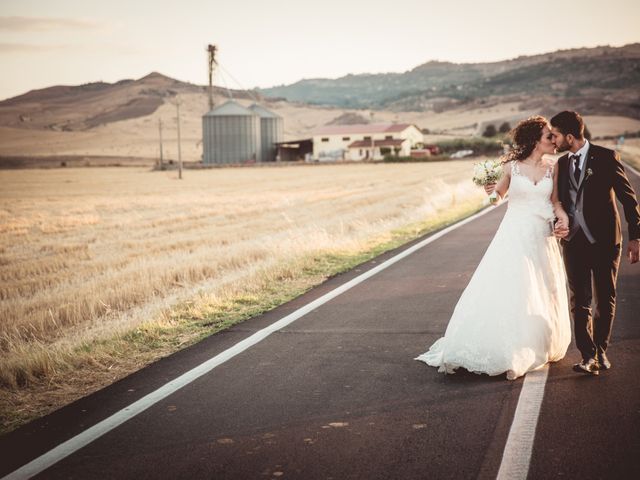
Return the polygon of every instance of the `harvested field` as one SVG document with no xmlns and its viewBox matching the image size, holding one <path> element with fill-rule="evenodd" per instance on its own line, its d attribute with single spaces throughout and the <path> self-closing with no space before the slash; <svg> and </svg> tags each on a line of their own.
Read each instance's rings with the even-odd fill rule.
<svg viewBox="0 0 640 480">
<path fill-rule="evenodd" d="M 19 393 L 32 386 L 44 394 L 43 381 L 64 387 L 64 377 L 72 378 L 69 372 L 83 372 L 72 393 L 77 395 L 121 376 L 206 334 L 202 328 L 193 334 L 183 332 L 154 348 L 148 340 L 130 343 L 135 332 L 171 332 L 185 319 L 210 319 L 238 304 L 233 302 L 248 293 L 257 298 L 276 286 L 296 285 L 298 293 L 327 277 L 318 264 L 330 257 L 352 259 L 394 239 L 392 232 L 480 203 L 484 193 L 470 182 L 472 163 L 467 160 L 435 163 L 344 165 L 187 171 L 183 180 L 178 180 L 175 172 L 130 168 L 27 170 L 0 170 L 0 255 L 2 282 L 0 289 L 0 330 L 2 407 L 21 405 L 25 416 L 32 415 Z M 420 228 L 404 235 L 418 235 Z M 216 324 L 209 332 L 225 326 Z"/>
</svg>

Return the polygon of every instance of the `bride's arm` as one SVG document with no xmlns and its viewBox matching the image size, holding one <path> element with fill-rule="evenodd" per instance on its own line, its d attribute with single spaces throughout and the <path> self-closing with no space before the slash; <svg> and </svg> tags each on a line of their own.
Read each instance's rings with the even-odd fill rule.
<svg viewBox="0 0 640 480">
<path fill-rule="evenodd" d="M 557 163 L 554 167 L 553 184 L 553 188 L 551 196 L 551 200 L 553 207 L 554 214 L 558 220 L 557 225 L 560 228 L 569 229 L 569 219 L 567 214 L 563 207 L 561 202 L 559 198 L 558 187 L 558 170 Z"/>
<path fill-rule="evenodd" d="M 506 197 L 510 185 L 511 173 L 511 162 L 506 162 L 508 163 L 503 164 L 503 174 L 502 176 L 495 186 L 494 192 L 496 192 L 498 196 L 498 200 L 493 205 L 498 205 L 502 199 Z"/>
</svg>

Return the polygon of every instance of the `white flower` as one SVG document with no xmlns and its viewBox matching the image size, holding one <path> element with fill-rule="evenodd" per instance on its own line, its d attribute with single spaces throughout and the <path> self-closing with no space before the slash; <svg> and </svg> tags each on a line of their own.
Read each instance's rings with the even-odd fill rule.
<svg viewBox="0 0 640 480">
<path fill-rule="evenodd" d="M 474 170 L 473 181 L 476 185 L 483 186 L 492 183 L 496 183 L 502 175 L 502 165 L 500 161 L 496 160 L 488 160 L 474 164 Z"/>
</svg>

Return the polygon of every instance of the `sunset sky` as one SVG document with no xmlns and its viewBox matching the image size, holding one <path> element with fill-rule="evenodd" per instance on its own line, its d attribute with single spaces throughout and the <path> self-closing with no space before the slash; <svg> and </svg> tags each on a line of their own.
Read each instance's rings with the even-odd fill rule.
<svg viewBox="0 0 640 480">
<path fill-rule="evenodd" d="M 213 43 L 219 47 L 218 59 L 226 76 L 218 76 L 216 83 L 236 88 L 264 87 L 295 82 L 303 78 L 335 78 L 351 73 L 403 72 L 430 60 L 461 62 L 485 62 L 570 48 L 604 45 L 619 46 L 640 41 L 640 2 L 636 0 L 539 0 L 530 2 L 494 0 L 398 0 L 387 2 L 372 0 L 271 0 L 184 0 L 180 1 L 150 0 L 0 0 L 0 100 L 34 89 L 60 84 L 73 85 L 97 81 L 113 82 L 126 78 L 138 78 L 154 71 L 182 80 L 200 84 L 207 83 L 206 44 Z"/>
</svg>

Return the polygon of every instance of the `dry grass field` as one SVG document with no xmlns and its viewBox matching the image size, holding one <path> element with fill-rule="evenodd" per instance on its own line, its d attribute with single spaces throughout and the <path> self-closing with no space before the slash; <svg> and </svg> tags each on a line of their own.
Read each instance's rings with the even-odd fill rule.
<svg viewBox="0 0 640 480">
<path fill-rule="evenodd" d="M 81 396 L 225 326 L 274 307 L 335 273 L 479 207 L 485 195 L 470 182 L 472 162 L 466 161 L 432 163 L 300 166 L 296 167 L 186 171 L 183 180 L 178 180 L 176 172 L 110 168 L 0 171 L 0 255 L 2 283 L 0 287 L 0 414 L 4 431 Z"/>
</svg>

